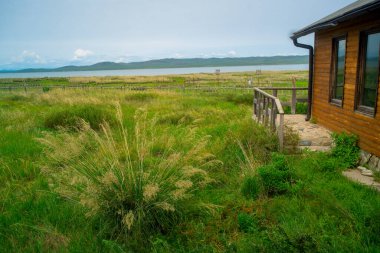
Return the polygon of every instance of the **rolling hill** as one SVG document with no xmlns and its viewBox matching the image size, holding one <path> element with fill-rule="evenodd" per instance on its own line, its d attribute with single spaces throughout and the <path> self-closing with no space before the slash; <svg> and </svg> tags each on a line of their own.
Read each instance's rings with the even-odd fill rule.
<svg viewBox="0 0 380 253">
<path fill-rule="evenodd" d="M 5 73 L 16 73 L 39 72 L 56 72 L 79 71 L 113 70 L 134 69 L 146 69 L 169 68 L 178 68 L 201 67 L 211 67 L 234 66 L 243 66 L 266 65 L 277 65 L 300 64 L 308 64 L 308 56 L 304 55 L 302 56 L 280 56 L 258 57 L 222 58 L 197 58 L 177 59 L 171 58 L 152 60 L 140 62 L 121 63 L 111 62 L 100 62 L 92 65 L 84 66 L 73 66 L 73 65 L 56 68 L 33 68 L 18 70 L 4 70 L 0 72 Z"/>
</svg>

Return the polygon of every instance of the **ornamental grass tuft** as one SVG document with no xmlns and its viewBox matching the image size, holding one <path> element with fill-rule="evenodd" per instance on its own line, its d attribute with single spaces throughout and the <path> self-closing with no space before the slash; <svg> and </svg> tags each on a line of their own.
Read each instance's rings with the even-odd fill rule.
<svg viewBox="0 0 380 253">
<path fill-rule="evenodd" d="M 121 107 L 117 104 L 116 109 L 117 128 L 113 129 L 106 122 L 100 125 L 101 131 L 94 131 L 87 122 L 83 121 L 75 133 L 62 129 L 58 133 L 48 134 L 41 141 L 45 146 L 45 151 L 50 160 L 47 172 L 51 175 L 53 188 L 64 197 L 75 200 L 87 210 L 87 216 L 98 217 L 107 222 L 113 234 L 140 237 L 156 232 L 165 232 L 174 227 L 183 218 L 195 211 L 199 214 L 199 209 L 212 208 L 212 205 L 207 205 L 194 198 L 196 192 L 214 180 L 209 177 L 206 169 L 219 162 L 205 150 L 209 138 L 198 136 L 195 128 L 161 129 L 157 134 L 156 119 L 148 119 L 146 109 L 137 110 L 134 117 L 135 125 L 133 130 L 129 134 L 123 123 L 123 117 Z M 173 130 L 179 138 L 174 138 Z"/>
</svg>

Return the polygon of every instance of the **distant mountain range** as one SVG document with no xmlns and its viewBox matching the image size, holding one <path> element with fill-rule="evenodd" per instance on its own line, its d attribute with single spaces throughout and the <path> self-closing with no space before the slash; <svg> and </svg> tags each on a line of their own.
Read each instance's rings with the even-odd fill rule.
<svg viewBox="0 0 380 253">
<path fill-rule="evenodd" d="M 303 55 L 301 56 L 280 56 L 258 57 L 220 58 L 197 58 L 177 59 L 171 58 L 128 63 L 100 62 L 92 65 L 84 66 L 67 66 L 56 68 L 31 68 L 19 70 L 0 70 L 0 73 L 17 73 L 40 72 L 56 72 L 79 71 L 115 70 L 134 69 L 147 69 L 170 68 L 179 68 L 202 67 L 211 67 L 234 66 L 243 66 L 266 65 L 277 65 L 300 64 L 308 64 L 308 56 Z"/>
</svg>

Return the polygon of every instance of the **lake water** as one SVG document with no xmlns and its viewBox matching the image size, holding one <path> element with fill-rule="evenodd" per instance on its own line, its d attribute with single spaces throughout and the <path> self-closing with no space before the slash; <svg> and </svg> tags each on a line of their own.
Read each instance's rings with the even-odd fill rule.
<svg viewBox="0 0 380 253">
<path fill-rule="evenodd" d="M 227 72 L 243 72 L 261 70 L 271 70 L 275 71 L 282 70 L 308 70 L 308 64 L 295 64 L 291 65 L 266 65 L 244 66 L 211 67 L 180 68 L 147 69 L 139 69 L 117 70 L 82 71 L 54 72 L 45 72 L 23 73 L 0 73 L 0 78 L 22 78 L 55 77 L 64 77 L 87 76 L 154 76 L 158 75 L 179 74 L 207 73 L 215 73 L 215 69 L 220 69 L 220 73 Z"/>
</svg>

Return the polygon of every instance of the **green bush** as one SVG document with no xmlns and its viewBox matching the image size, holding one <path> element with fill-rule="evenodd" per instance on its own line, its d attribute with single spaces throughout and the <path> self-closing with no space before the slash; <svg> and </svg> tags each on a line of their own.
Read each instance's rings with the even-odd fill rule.
<svg viewBox="0 0 380 253">
<path fill-rule="evenodd" d="M 239 213 L 237 218 L 238 220 L 239 229 L 244 232 L 248 233 L 249 232 L 253 232 L 255 229 L 256 228 L 256 224 L 254 218 L 250 215 L 246 213 Z"/>
<path fill-rule="evenodd" d="M 306 103 L 296 103 L 296 114 L 307 114 L 308 104 Z M 287 105 L 288 106 L 284 106 L 283 109 L 285 114 L 291 114 L 291 106 Z"/>
<path fill-rule="evenodd" d="M 324 159 L 319 159 L 316 168 L 323 172 L 333 172 L 337 170 L 335 169 L 338 169 L 340 165 L 340 163 L 339 159 L 332 157 L 327 156 L 329 155 L 325 155 Z"/>
<path fill-rule="evenodd" d="M 244 178 L 244 179 L 241 190 L 242 194 L 248 199 L 257 199 L 262 191 L 262 182 L 261 182 L 259 177 L 257 176 L 248 176 Z"/>
<path fill-rule="evenodd" d="M 79 106 L 74 106 L 58 111 L 54 111 L 47 115 L 45 119 L 44 126 L 51 129 L 67 128 L 72 130 L 78 128 L 80 125 L 82 120 L 86 121 L 94 130 L 99 130 L 102 123 L 107 122 L 112 125 L 115 123 L 115 117 L 107 110 L 103 108 L 93 106 L 85 105 Z"/>
<path fill-rule="evenodd" d="M 352 134 L 343 133 L 339 134 L 333 132 L 332 137 L 335 145 L 334 146 L 331 151 L 332 156 L 336 158 L 339 158 L 343 164 L 342 165 L 342 166 L 349 167 L 354 167 L 357 165 L 359 158 L 359 152 L 360 150 L 357 144 L 358 144 L 358 138 L 357 136 Z"/>
<path fill-rule="evenodd" d="M 268 196 L 272 196 L 288 192 L 290 188 L 293 181 L 293 174 L 290 169 L 284 155 L 278 154 L 273 154 L 272 163 L 267 165 L 262 166 L 258 169 L 258 173 L 260 176 L 265 190 Z"/>
<path fill-rule="evenodd" d="M 50 87 L 43 87 L 42 90 L 44 93 L 49 92 L 50 91 Z"/>
</svg>

